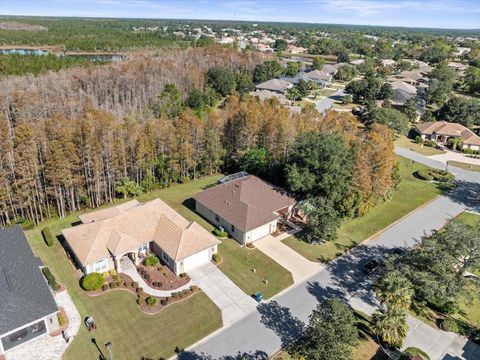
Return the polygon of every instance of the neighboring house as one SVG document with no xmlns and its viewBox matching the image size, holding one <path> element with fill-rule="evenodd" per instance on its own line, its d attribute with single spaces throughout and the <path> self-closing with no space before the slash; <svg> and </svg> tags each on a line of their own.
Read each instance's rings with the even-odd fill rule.
<svg viewBox="0 0 480 360">
<path fill-rule="evenodd" d="M 357 66 L 355 65 L 360 65 L 366 62 L 365 61 L 364 59 L 358 59 L 350 61 L 350 64 L 354 65 Z"/>
<path fill-rule="evenodd" d="M 382 66 L 387 67 L 391 67 L 395 66 L 396 62 L 395 60 L 391 59 L 383 59 L 381 60 Z"/>
<path fill-rule="evenodd" d="M 41 271 L 42 263 L 40 259 L 34 255 L 26 238 L 20 226 L 15 226 L 7 228 L 0 229 L 0 355 L 27 342 L 34 341 L 56 330 L 58 308 L 48 284 Z"/>
<path fill-rule="evenodd" d="M 446 65 L 451 68 L 452 68 L 461 73 L 462 73 L 467 70 L 468 66 L 468 65 L 458 62 L 450 62 Z"/>
<path fill-rule="evenodd" d="M 262 102 L 266 100 L 274 97 L 277 98 L 282 105 L 291 105 L 291 101 L 287 99 L 285 95 L 267 90 L 256 90 L 258 91 L 250 92 L 249 94 L 258 98 Z"/>
<path fill-rule="evenodd" d="M 287 91 L 293 87 L 293 84 L 284 80 L 276 79 L 272 79 L 265 82 L 259 84 L 255 86 L 257 90 L 266 90 L 281 94 L 285 94 Z"/>
<path fill-rule="evenodd" d="M 341 64 L 341 63 L 337 64 L 326 64 L 322 67 L 321 71 L 330 75 L 331 76 L 335 75 L 338 71 L 338 68 L 342 65 L 338 65 Z"/>
<path fill-rule="evenodd" d="M 205 190 L 194 196 L 195 208 L 198 213 L 217 227 L 221 227 L 242 244 L 248 244 L 271 234 L 277 230 L 277 222 L 282 217 L 289 217 L 296 202 L 282 190 L 275 187 L 252 175 L 241 173 L 229 176 L 216 186 Z"/>
<path fill-rule="evenodd" d="M 440 144 L 446 144 L 450 138 L 460 138 L 462 141 L 461 149 L 471 149 L 476 151 L 480 151 L 480 137 L 478 136 L 469 129 L 460 124 L 443 121 L 439 121 L 437 122 L 428 122 L 417 124 L 415 128 L 416 132 L 424 139 L 428 139 L 436 142 Z"/>
<path fill-rule="evenodd" d="M 137 266 L 149 252 L 156 253 L 171 270 L 177 275 L 186 272 L 211 261 L 212 255 L 217 252 L 217 246 L 219 242 L 214 236 L 195 222 L 189 222 L 160 199 L 156 199 L 141 205 L 136 199 L 117 206 L 81 216 L 82 224 L 61 231 L 77 263 L 85 275 L 94 272 L 103 272 L 115 269 L 121 273 L 123 266 L 129 266 L 132 262 Z"/>
<path fill-rule="evenodd" d="M 298 47 L 294 45 L 290 44 L 289 44 L 286 50 L 292 54 L 302 54 L 307 52 L 309 50 L 306 48 L 302 47 Z"/>
<path fill-rule="evenodd" d="M 417 94 L 417 88 L 414 86 L 405 82 L 401 81 L 393 81 L 392 83 L 391 81 L 392 90 L 394 91 L 398 89 L 410 94 L 415 95 Z"/>
<path fill-rule="evenodd" d="M 312 81 L 318 84 L 323 87 L 324 87 L 328 86 L 331 82 L 332 78 L 332 75 L 322 70 L 314 70 L 304 74 L 303 76 L 306 81 Z"/>
</svg>

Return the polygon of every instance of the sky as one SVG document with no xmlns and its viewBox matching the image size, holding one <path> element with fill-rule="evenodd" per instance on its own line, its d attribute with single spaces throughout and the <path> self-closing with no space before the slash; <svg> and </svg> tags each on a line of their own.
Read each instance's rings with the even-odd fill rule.
<svg viewBox="0 0 480 360">
<path fill-rule="evenodd" d="M 339 24 L 372 25 L 461 29 L 480 29 L 480 0 L 281 0 L 48 0 L 0 0 L 0 15 L 61 16 L 129 18 L 158 18 L 268 21 L 322 23 Z"/>
</svg>

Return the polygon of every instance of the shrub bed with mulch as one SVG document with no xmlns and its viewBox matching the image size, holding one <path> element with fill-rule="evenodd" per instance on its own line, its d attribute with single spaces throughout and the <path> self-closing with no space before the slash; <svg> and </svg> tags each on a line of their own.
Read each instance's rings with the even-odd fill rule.
<svg viewBox="0 0 480 360">
<path fill-rule="evenodd" d="M 187 274 L 182 274 L 179 276 L 175 275 L 167 266 L 158 265 L 154 266 L 139 266 L 137 270 L 141 277 L 153 288 L 161 290 L 174 290 L 189 283 L 190 279 Z"/>
<path fill-rule="evenodd" d="M 140 288 L 139 292 L 137 294 L 137 303 L 141 311 L 147 314 L 152 314 L 152 315 L 157 313 L 170 304 L 181 301 L 196 293 L 201 290 L 196 286 L 191 286 L 190 288 L 182 291 L 173 292 L 171 297 L 158 297 L 149 295 Z"/>
</svg>

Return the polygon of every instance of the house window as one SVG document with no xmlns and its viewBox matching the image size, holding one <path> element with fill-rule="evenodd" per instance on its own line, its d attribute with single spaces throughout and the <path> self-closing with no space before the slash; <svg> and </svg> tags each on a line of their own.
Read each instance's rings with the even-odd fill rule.
<svg viewBox="0 0 480 360">
<path fill-rule="evenodd" d="M 147 243 L 142 245 L 138 248 L 139 253 L 140 252 L 145 252 L 149 250 L 149 244 Z"/>
<path fill-rule="evenodd" d="M 219 216 L 215 214 L 215 221 L 219 222 L 220 220 Z"/>
<path fill-rule="evenodd" d="M 168 264 L 170 259 L 169 258 L 163 251 L 162 253 L 162 257 L 164 261 Z"/>
<path fill-rule="evenodd" d="M 106 270 L 107 266 L 107 261 L 106 259 L 102 259 L 102 260 L 95 262 L 93 268 L 94 268 L 94 272 L 104 272 Z"/>
<path fill-rule="evenodd" d="M 231 226 L 231 230 L 234 234 L 235 230 L 235 228 L 232 224 Z"/>
</svg>

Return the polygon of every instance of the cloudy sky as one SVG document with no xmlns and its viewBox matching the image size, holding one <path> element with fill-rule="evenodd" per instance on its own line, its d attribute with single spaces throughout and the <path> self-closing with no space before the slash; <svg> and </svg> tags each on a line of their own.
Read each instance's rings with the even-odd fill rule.
<svg viewBox="0 0 480 360">
<path fill-rule="evenodd" d="M 48 0 L 0 0 L 0 15 L 72 16 L 150 18 L 207 19 L 302 22 L 420 27 L 449 28 L 480 28 L 480 0 L 282 0 Z"/>
</svg>

